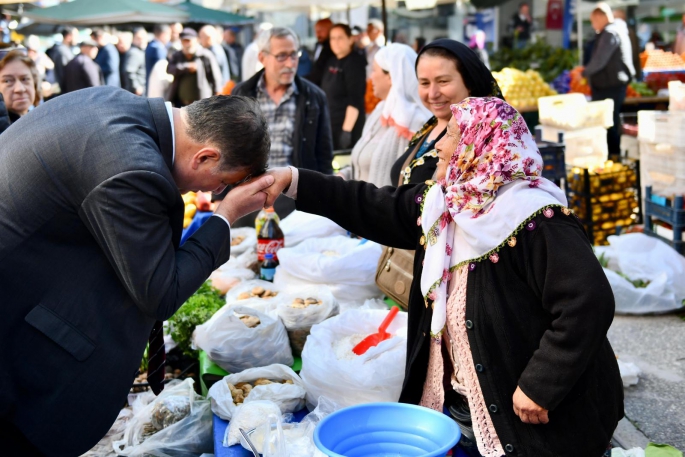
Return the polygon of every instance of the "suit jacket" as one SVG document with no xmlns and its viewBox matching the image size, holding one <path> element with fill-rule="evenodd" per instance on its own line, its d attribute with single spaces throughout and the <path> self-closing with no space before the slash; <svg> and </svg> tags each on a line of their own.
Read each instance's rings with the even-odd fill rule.
<svg viewBox="0 0 685 457">
<path fill-rule="evenodd" d="M 48 456 L 73 457 L 88 451 L 107 432 L 125 402 L 154 322 L 168 319 L 217 267 L 229 260 L 230 229 L 219 217 L 212 217 L 180 248 L 184 204 L 172 175 L 172 129 L 163 100 L 138 97 L 118 88 L 100 87 L 61 96 L 34 109 L 3 132 L 0 146 L 0 283 L 2 314 L 0 325 L 0 421 L 13 422 L 32 443 Z"/>
<path fill-rule="evenodd" d="M 613 293 L 578 219 L 555 208 L 551 218 L 540 214 L 532 218 L 533 226 L 514 234 L 518 243 L 501 248 L 497 264 L 487 259 L 472 262 L 468 277 L 464 322 L 478 382 L 490 416 L 507 457 L 559 457 L 600 456 L 606 449 L 618 422 L 623 416 L 623 387 L 615 355 L 606 336 L 614 315 Z M 415 223 L 421 214 L 420 196 L 424 196 L 427 186 L 422 184 L 378 188 L 362 181 L 349 181 L 300 169 L 296 205 L 299 210 L 327 217 L 353 233 L 386 246 L 416 250 L 408 311 L 407 354 L 404 383 L 399 402 L 419 404 L 428 372 L 432 308 L 425 305 L 420 283 L 425 257 L 422 228 Z M 525 424 L 514 414 L 512 398 L 518 384 L 533 401 L 549 410 L 550 423 L 544 426 Z"/>
<path fill-rule="evenodd" d="M 120 65 L 120 61 L 119 52 L 113 44 L 110 43 L 98 49 L 99 51 L 94 61 L 101 67 L 104 79 L 104 84 L 107 85 L 117 87 L 121 87 L 121 83 L 119 71 Z"/>
<path fill-rule="evenodd" d="M 198 47 L 193 61 L 196 65 L 197 82 L 200 100 L 216 94 L 220 93 L 223 88 L 221 84 L 222 80 L 222 74 L 212 51 Z M 179 105 L 178 94 L 178 90 L 180 77 L 189 74 L 188 66 L 189 62 L 182 51 L 177 51 L 170 56 L 167 71 L 169 74 L 174 76 L 174 80 L 169 89 L 168 99 L 177 106 Z"/>
<path fill-rule="evenodd" d="M 315 84 L 320 87 L 324 75 L 327 70 L 328 66 L 328 62 L 330 58 L 334 56 L 330 46 L 328 39 L 321 44 L 321 51 L 315 61 L 313 67 L 312 72 L 306 76 L 307 79 Z"/>
<path fill-rule="evenodd" d="M 135 46 L 132 46 L 124 55 L 121 62 L 121 77 L 122 87 L 130 92 L 135 93 L 139 90 L 144 95 L 146 84 L 145 61 L 145 54 L 143 50 Z"/>
<path fill-rule="evenodd" d="M 326 97 L 323 91 L 307 80 L 296 76 L 294 81 L 299 91 L 295 94 L 297 106 L 296 111 L 293 144 L 293 151 L 291 161 L 294 166 L 318 171 L 325 174 L 332 174 L 333 146 L 327 101 Z M 257 98 L 257 84 L 264 73 L 262 69 L 250 79 L 237 85 L 232 91 L 232 95 L 241 95 L 253 98 Z"/>
<path fill-rule="evenodd" d="M 64 73 L 66 66 L 74 57 L 74 55 L 70 47 L 61 42 L 53 46 L 47 53 L 54 64 L 54 69 L 56 81 L 61 87 L 64 82 Z"/>
<path fill-rule="evenodd" d="M 145 58 L 146 80 L 149 84 L 149 78 L 153 68 L 156 63 L 160 60 L 167 60 L 167 49 L 161 41 L 155 39 L 150 42 L 145 50 Z"/>
<path fill-rule="evenodd" d="M 90 57 L 83 54 L 79 54 L 65 67 L 64 78 L 64 82 L 62 88 L 62 93 L 67 93 L 86 88 L 101 86 L 104 82 L 101 69 Z"/>
</svg>

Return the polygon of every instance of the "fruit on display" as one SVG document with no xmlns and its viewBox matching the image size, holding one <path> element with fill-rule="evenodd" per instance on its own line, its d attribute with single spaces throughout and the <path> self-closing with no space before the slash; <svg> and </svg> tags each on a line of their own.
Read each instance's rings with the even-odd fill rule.
<svg viewBox="0 0 685 457">
<path fill-rule="evenodd" d="M 590 96 L 591 94 L 591 90 L 586 78 L 582 77 L 582 73 L 585 67 L 580 66 L 573 68 L 570 72 L 570 93 L 581 93 L 585 95 Z"/>
<path fill-rule="evenodd" d="M 531 69 L 538 71 L 544 81 L 550 82 L 556 79 L 563 71 L 572 69 L 578 62 L 578 50 L 568 50 L 552 46 L 542 40 L 520 49 L 501 48 L 489 58 L 492 71 L 500 71 L 507 67 L 525 71 Z"/>
<path fill-rule="evenodd" d="M 679 55 L 669 52 L 661 51 L 663 50 L 656 50 L 646 51 L 640 54 L 640 56 L 642 67 L 645 71 L 666 70 L 685 70 L 685 60 Z"/>
<path fill-rule="evenodd" d="M 533 70 L 528 70 L 524 72 L 513 68 L 505 68 L 501 71 L 492 73 L 500 88 L 506 100 L 518 110 L 537 109 L 537 99 L 544 96 L 555 95 L 558 93 L 548 85 L 543 79 L 539 73 Z"/>
<path fill-rule="evenodd" d="M 182 195 L 185 207 L 184 214 L 183 229 L 187 228 L 191 223 L 193 218 L 198 211 L 203 212 L 212 211 L 211 192 L 189 192 Z"/>
<path fill-rule="evenodd" d="M 631 82 L 627 89 L 627 97 L 635 98 L 638 97 L 647 97 L 654 96 L 655 92 L 650 89 L 647 83 L 641 82 Z"/>
<path fill-rule="evenodd" d="M 648 73 L 645 77 L 645 82 L 649 88 L 655 93 L 662 89 L 667 89 L 669 81 L 678 81 L 685 82 L 685 69 L 681 72 L 656 72 Z"/>
<path fill-rule="evenodd" d="M 566 94 L 570 92 L 571 76 L 569 70 L 565 70 L 551 83 L 551 87 L 555 90 L 560 94 Z"/>
</svg>

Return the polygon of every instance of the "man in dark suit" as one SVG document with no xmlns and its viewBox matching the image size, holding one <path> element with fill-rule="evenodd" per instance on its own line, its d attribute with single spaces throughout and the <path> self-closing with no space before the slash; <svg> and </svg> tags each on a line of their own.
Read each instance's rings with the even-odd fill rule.
<svg viewBox="0 0 685 457">
<path fill-rule="evenodd" d="M 96 56 L 98 52 L 97 44 L 91 40 L 84 40 L 80 45 L 80 53 L 65 67 L 64 74 L 64 80 L 62 88 L 62 93 L 67 93 L 86 88 L 100 86 L 104 83 L 101 69 L 93 60 Z"/>
<path fill-rule="evenodd" d="M 120 60 L 119 53 L 114 45 L 110 41 L 110 36 L 102 30 L 96 29 L 91 34 L 91 38 L 97 43 L 99 50 L 97 55 L 94 60 L 100 67 L 102 71 L 105 85 L 116 87 L 121 87 L 120 75 L 119 71 L 120 67 Z"/>
<path fill-rule="evenodd" d="M 158 24 L 153 27 L 154 38 L 145 49 L 146 82 L 146 84 L 149 84 L 150 75 L 155 64 L 161 60 L 166 60 L 168 51 L 167 47 L 171 39 L 171 29 L 169 25 L 163 24 Z"/>
<path fill-rule="evenodd" d="M 64 71 L 67 65 L 74 57 L 72 50 L 76 44 L 76 40 L 78 36 L 78 32 L 76 28 L 72 27 L 67 27 L 61 31 L 64 40 L 60 43 L 57 43 L 47 51 L 47 54 L 54 63 L 54 69 L 56 81 L 62 88 L 64 81 Z"/>
<path fill-rule="evenodd" d="M 106 434 L 124 404 L 153 327 L 148 377 L 157 372 L 151 386 L 155 392 L 161 390 L 163 377 L 161 321 L 167 320 L 230 254 L 230 224 L 240 216 L 264 206 L 266 197 L 264 191 L 274 180 L 265 176 L 233 189 L 211 217 L 186 243 L 179 247 L 184 213 L 182 191 L 219 191 L 261 173 L 267 165 L 270 143 L 267 124 L 256 103 L 245 97 L 212 96 L 182 109 L 173 109 L 160 98 L 146 99 L 112 87 L 99 87 L 64 95 L 38 107 L 5 130 L 0 141 L 0 303 L 0 440 L 3 455 L 27 457 L 37 455 L 72 457 L 86 452 Z"/>
<path fill-rule="evenodd" d="M 121 68 L 122 88 L 137 95 L 144 95 L 146 83 L 145 62 L 145 54 L 144 50 L 147 45 L 147 32 L 141 26 L 133 30 L 132 43 L 129 49 L 125 52 L 124 56 L 121 60 Z"/>
<path fill-rule="evenodd" d="M 315 34 L 317 38 L 317 44 L 314 51 L 314 63 L 312 71 L 306 78 L 318 86 L 320 86 L 323 76 L 327 69 L 328 60 L 334 55 L 331 49 L 329 38 L 330 30 L 333 26 L 333 22 L 327 18 L 318 21 L 315 25 Z"/>
</svg>

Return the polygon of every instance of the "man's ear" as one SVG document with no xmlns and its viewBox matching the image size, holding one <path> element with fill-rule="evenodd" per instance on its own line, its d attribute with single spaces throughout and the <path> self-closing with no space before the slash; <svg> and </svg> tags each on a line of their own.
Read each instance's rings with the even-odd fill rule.
<svg viewBox="0 0 685 457">
<path fill-rule="evenodd" d="M 191 165 L 193 170 L 196 170 L 202 166 L 208 165 L 213 168 L 220 163 L 221 159 L 221 154 L 216 148 L 208 147 L 204 147 L 196 152 L 193 156 L 192 163 Z"/>
<path fill-rule="evenodd" d="M 264 66 L 264 61 L 266 57 L 266 53 L 265 55 L 264 51 L 260 51 L 258 55 L 258 59 L 260 63 Z"/>
</svg>

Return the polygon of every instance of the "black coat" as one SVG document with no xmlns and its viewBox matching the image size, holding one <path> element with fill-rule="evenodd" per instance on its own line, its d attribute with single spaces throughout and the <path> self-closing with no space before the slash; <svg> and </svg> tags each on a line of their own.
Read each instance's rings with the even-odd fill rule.
<svg viewBox="0 0 685 457">
<path fill-rule="evenodd" d="M 314 63 L 311 73 L 305 77 L 307 79 L 316 85 L 320 87 L 323 76 L 327 69 L 328 60 L 334 55 L 331 49 L 329 40 L 328 39 L 321 43 L 316 45 L 321 47 L 321 51 L 319 54 L 318 58 L 314 59 L 316 53 L 316 49 L 312 56 Z"/>
<path fill-rule="evenodd" d="M 120 65 L 121 87 L 126 90 L 133 93 L 139 92 L 141 95 L 145 93 L 146 83 L 145 60 L 145 52 L 133 44 L 130 49 L 122 56 Z"/>
<path fill-rule="evenodd" d="M 475 263 L 468 276 L 465 322 L 474 363 L 482 365 L 478 379 L 495 428 L 507 456 L 548 457 L 599 457 L 606 449 L 616 425 L 623 415 L 623 387 L 614 353 L 606 337 L 614 312 L 614 298 L 608 282 L 579 221 L 555 207 L 552 219 L 541 215 L 532 219 L 537 227 L 516 233 L 517 245 L 500 249 L 498 264 L 487 260 Z M 421 211 L 416 197 L 425 193 L 426 185 L 377 188 L 369 183 L 343 180 L 300 169 L 296 209 L 328 217 L 353 233 L 385 245 L 403 249 L 415 249 L 414 280 L 410 293 L 406 374 L 400 401 L 415 404 L 420 401 L 428 367 L 431 309 L 425 306 L 419 283 L 425 252 L 420 242 L 421 230 L 416 223 Z M 551 411 L 548 425 L 526 425 L 514 414 L 512 397 L 517 385 L 535 402 Z"/>
<path fill-rule="evenodd" d="M 63 43 L 57 43 L 47 51 L 47 54 L 53 62 L 56 81 L 61 86 L 64 82 L 64 73 L 66 65 L 75 57 L 70 47 Z"/>
<path fill-rule="evenodd" d="M 292 164 L 297 167 L 314 170 L 327 174 L 332 174 L 333 145 L 326 96 L 320 89 L 310 82 L 296 75 L 294 82 L 299 92 L 295 95 L 297 105 L 293 143 Z M 257 94 L 257 85 L 265 70 L 261 70 L 248 80 L 237 85 L 232 91 L 232 95 L 241 95 L 256 98 Z"/>
<path fill-rule="evenodd" d="M 104 85 L 104 81 L 101 68 L 90 57 L 83 54 L 79 54 L 66 65 L 64 72 L 64 81 L 62 85 L 62 93 L 67 93 L 82 89 Z"/>
<path fill-rule="evenodd" d="M 0 135 L 9 127 L 10 123 L 8 112 L 2 94 L 0 94 Z"/>
<path fill-rule="evenodd" d="M 415 135 L 410 142 L 404 153 L 398 158 L 391 168 L 391 182 L 402 184 L 403 180 L 402 172 L 407 163 L 411 166 L 415 156 L 432 131 L 437 121 L 435 117 L 431 117 Z M 430 157 L 424 154 L 422 163 L 415 163 L 412 168 L 408 184 L 421 184 L 428 180 L 432 179 L 437 167 L 438 157 Z M 410 155 L 413 159 L 408 162 Z"/>
<path fill-rule="evenodd" d="M 229 260 L 231 230 L 219 217 L 212 217 L 180 248 L 184 204 L 172 174 L 172 128 L 163 100 L 138 97 L 118 88 L 100 87 L 63 95 L 30 111 L 1 135 L 0 146 L 0 305 L 0 423 L 9 422 L 19 428 L 31 443 L 50 457 L 71 457 L 83 454 L 106 434 L 126 401 L 154 322 L 168 319 L 217 267 Z M 24 455 L 3 450 L 5 455 Z"/>
</svg>

